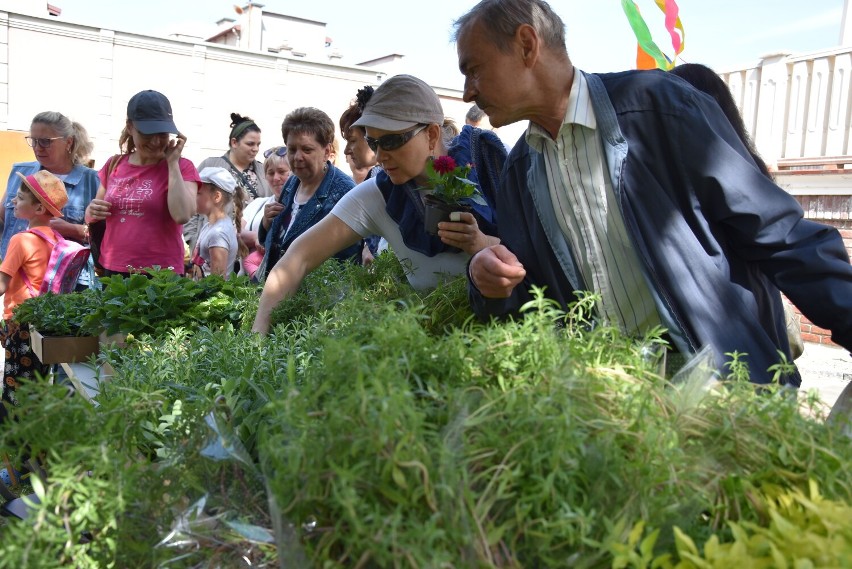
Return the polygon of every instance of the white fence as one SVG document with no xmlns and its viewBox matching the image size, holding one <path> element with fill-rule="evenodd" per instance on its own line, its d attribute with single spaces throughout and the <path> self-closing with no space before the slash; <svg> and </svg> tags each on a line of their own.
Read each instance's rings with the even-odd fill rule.
<svg viewBox="0 0 852 569">
<path fill-rule="evenodd" d="M 758 150 L 767 162 L 780 170 L 823 169 L 852 169 L 852 103 L 850 81 L 852 73 L 852 46 L 794 56 L 783 54 L 767 57 L 757 67 L 731 71 L 722 74 L 740 108 L 747 126 L 752 134 Z"/>
</svg>

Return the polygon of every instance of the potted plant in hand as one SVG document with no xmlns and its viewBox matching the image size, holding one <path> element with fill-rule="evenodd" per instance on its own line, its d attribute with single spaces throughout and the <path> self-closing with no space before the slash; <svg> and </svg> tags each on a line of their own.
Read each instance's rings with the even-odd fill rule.
<svg viewBox="0 0 852 569">
<path fill-rule="evenodd" d="M 485 201 L 477 184 L 467 177 L 472 169 L 471 165 L 458 166 L 453 158 L 445 155 L 428 161 L 426 166 L 427 182 L 421 189 L 432 190 L 424 198 L 425 211 L 424 220 L 426 232 L 436 236 L 438 231 L 437 224 L 443 221 L 458 220 L 450 218 L 452 213 L 472 210 L 469 202 L 486 205 Z"/>
</svg>

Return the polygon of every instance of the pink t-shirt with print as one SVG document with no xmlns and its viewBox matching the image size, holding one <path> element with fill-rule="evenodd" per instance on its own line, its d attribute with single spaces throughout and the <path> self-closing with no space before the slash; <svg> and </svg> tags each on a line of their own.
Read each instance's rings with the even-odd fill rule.
<svg viewBox="0 0 852 569">
<path fill-rule="evenodd" d="M 168 210 L 167 200 L 168 190 L 168 165 L 166 159 L 154 164 L 137 166 L 130 163 L 127 155 L 122 155 L 118 164 L 110 174 L 104 199 L 112 204 L 101 247 L 99 262 L 104 268 L 118 272 L 128 272 L 130 268 L 139 269 L 156 266 L 172 269 L 179 274 L 184 274 L 184 245 L 182 235 L 182 225 L 175 223 Z M 193 163 L 188 159 L 180 158 L 179 164 L 183 180 L 200 184 L 200 177 Z M 98 172 L 102 184 L 104 184 L 109 162 Z"/>
</svg>

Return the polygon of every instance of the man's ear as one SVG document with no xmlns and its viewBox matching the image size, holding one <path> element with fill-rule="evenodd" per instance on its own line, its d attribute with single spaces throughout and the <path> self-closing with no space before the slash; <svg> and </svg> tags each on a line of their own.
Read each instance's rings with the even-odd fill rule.
<svg viewBox="0 0 852 569">
<path fill-rule="evenodd" d="M 535 29 L 528 24 L 522 24 L 516 29 L 515 36 L 515 40 L 520 48 L 522 56 L 525 66 L 529 68 L 533 66 L 539 58 L 540 52 L 540 39 Z"/>
</svg>

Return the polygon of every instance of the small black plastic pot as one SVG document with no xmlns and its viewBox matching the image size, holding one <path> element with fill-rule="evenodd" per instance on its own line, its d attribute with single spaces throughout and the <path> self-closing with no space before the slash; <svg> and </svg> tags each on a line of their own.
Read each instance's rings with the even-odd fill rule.
<svg viewBox="0 0 852 569">
<path fill-rule="evenodd" d="M 457 203 L 453 204 L 449 204 L 438 198 L 432 195 L 425 195 L 424 200 L 425 211 L 424 218 L 424 225 L 427 232 L 432 235 L 437 235 L 438 231 L 438 223 L 445 221 L 450 221 L 450 214 L 454 212 L 468 212 L 473 211 L 471 207 L 466 205 Z"/>
</svg>

